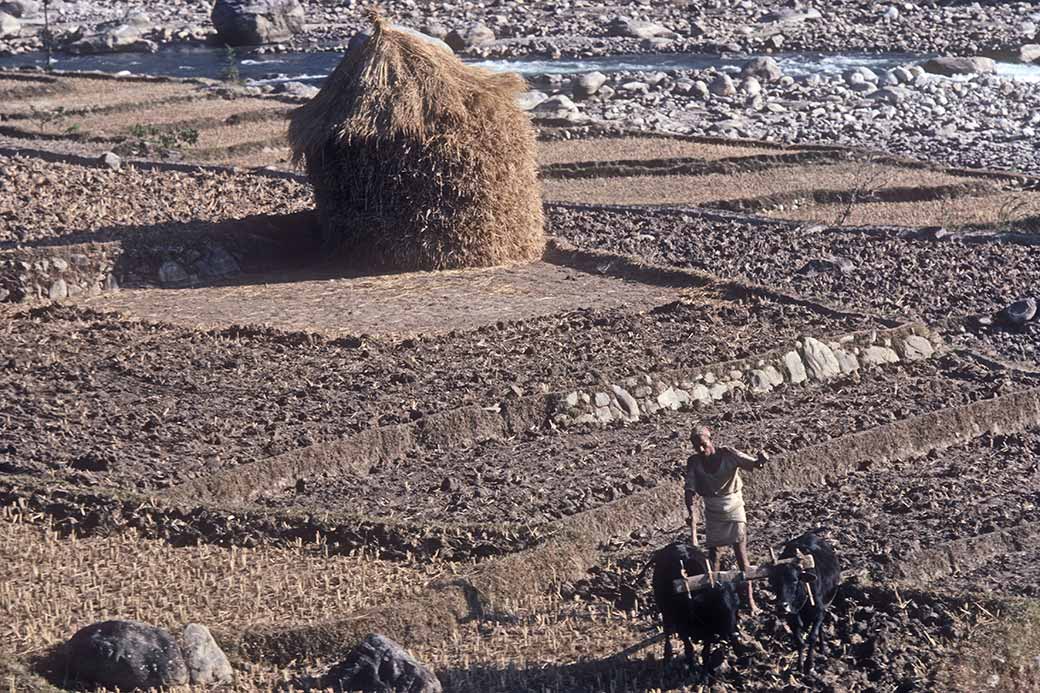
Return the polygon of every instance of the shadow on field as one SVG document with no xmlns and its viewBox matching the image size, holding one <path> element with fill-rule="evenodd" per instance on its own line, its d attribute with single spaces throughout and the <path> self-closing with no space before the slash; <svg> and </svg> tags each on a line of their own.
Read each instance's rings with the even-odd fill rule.
<svg viewBox="0 0 1040 693">
<path fill-rule="evenodd" d="M 568 665 L 536 664 L 527 667 L 511 666 L 476 666 L 464 668 L 438 670 L 437 675 L 445 691 L 457 693 L 498 693 L 528 691 L 543 693 L 623 692 L 630 693 L 681 689 L 685 686 L 695 689 L 698 683 L 696 677 L 689 674 L 678 656 L 668 665 L 659 660 L 601 660 Z M 317 677 L 297 677 L 279 689 L 281 693 L 328 690 L 341 691 L 336 682 Z M 721 650 L 716 654 L 716 659 L 722 660 Z"/>
</svg>

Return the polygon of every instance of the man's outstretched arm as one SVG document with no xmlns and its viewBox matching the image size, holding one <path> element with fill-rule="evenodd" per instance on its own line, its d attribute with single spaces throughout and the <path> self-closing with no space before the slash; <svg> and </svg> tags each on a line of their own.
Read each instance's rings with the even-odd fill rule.
<svg viewBox="0 0 1040 693">
<path fill-rule="evenodd" d="M 759 451 L 757 456 L 752 456 L 736 449 L 728 447 L 724 449 L 735 458 L 737 466 L 742 469 L 750 471 L 760 468 L 769 462 L 769 458 L 765 451 Z"/>
</svg>

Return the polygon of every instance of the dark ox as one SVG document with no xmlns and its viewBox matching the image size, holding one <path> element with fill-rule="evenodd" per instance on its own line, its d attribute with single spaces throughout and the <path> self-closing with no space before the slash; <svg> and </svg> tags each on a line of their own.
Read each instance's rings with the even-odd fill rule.
<svg viewBox="0 0 1040 693">
<path fill-rule="evenodd" d="M 691 672 L 694 668 L 693 640 L 702 644 L 702 657 L 701 678 L 706 678 L 709 672 L 709 662 L 714 643 L 724 640 L 732 640 L 736 633 L 739 601 L 734 582 L 721 582 L 712 587 L 694 591 L 688 594 L 675 592 L 674 581 L 682 577 L 683 568 L 689 576 L 706 574 L 707 560 L 703 552 L 687 544 L 677 542 L 658 550 L 652 560 L 653 568 L 652 585 L 655 601 L 660 614 L 665 635 L 665 659 L 670 660 L 673 655 L 671 636 L 676 633 L 683 642 L 686 662 Z"/>
<path fill-rule="evenodd" d="M 779 559 L 795 557 L 799 553 L 813 555 L 816 567 L 806 571 L 792 564 L 777 565 L 770 570 L 769 580 L 770 588 L 776 598 L 776 604 L 779 615 L 787 619 L 798 649 L 798 665 L 808 671 L 813 669 L 813 645 L 819 643 L 820 655 L 824 654 L 824 645 L 820 632 L 827 609 L 835 597 L 840 581 L 840 566 L 836 555 L 830 544 L 818 535 L 821 530 L 813 530 L 786 543 Z M 808 655 L 804 657 L 806 644 L 808 648 Z M 805 636 L 806 629 L 808 633 L 807 642 Z"/>
</svg>

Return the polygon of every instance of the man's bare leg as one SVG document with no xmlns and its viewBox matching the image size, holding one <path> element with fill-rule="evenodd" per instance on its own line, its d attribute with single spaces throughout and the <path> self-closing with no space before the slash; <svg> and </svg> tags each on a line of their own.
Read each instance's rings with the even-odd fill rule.
<svg viewBox="0 0 1040 693">
<path fill-rule="evenodd" d="M 734 552 L 740 569 L 746 573 L 750 571 L 750 564 L 748 556 L 747 545 L 746 540 L 733 545 Z M 746 582 L 749 610 L 752 615 L 756 614 L 758 610 L 754 600 L 751 580 Z"/>
<path fill-rule="evenodd" d="M 720 569 L 720 560 L 719 547 L 710 547 L 708 550 L 708 556 L 712 572 L 718 573 Z"/>
</svg>

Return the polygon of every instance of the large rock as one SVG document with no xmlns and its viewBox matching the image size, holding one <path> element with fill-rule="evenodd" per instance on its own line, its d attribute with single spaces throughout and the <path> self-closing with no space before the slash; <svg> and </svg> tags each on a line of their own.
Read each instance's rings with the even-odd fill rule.
<svg viewBox="0 0 1040 693">
<path fill-rule="evenodd" d="M 779 81 L 783 76 L 782 70 L 776 60 L 768 56 L 753 59 L 745 64 L 740 75 L 747 77 L 752 76 L 764 82 L 770 82 Z"/>
<path fill-rule="evenodd" d="M 450 53 L 454 54 L 454 50 L 444 41 L 441 38 L 406 27 L 393 24 L 392 29 L 398 31 L 404 32 L 421 39 L 426 42 L 436 46 Z M 348 52 L 360 46 L 367 42 L 370 37 L 370 33 L 362 31 L 353 35 L 348 43 Z"/>
<path fill-rule="evenodd" d="M 1027 44 L 1020 47 L 1016 56 L 1019 61 L 1025 63 L 1029 63 L 1040 62 L 1040 44 Z M 2 9 L 2 5 L 0 5 L 0 9 Z"/>
<path fill-rule="evenodd" d="M 580 75 L 576 80 L 573 87 L 573 92 L 575 97 L 580 99 L 587 98 L 595 94 L 606 82 L 608 78 L 602 73 L 597 71 Z"/>
<path fill-rule="evenodd" d="M 39 14 L 40 4 L 35 0 L 6 0 L 0 3 L 0 11 L 17 18 L 28 18 L 37 16 Z"/>
<path fill-rule="evenodd" d="M 558 124 L 562 125 L 586 123 L 589 118 L 580 112 L 576 104 L 567 96 L 559 94 L 546 99 L 534 107 L 530 111 L 535 119 L 550 124 Z"/>
<path fill-rule="evenodd" d="M 67 51 L 77 54 L 99 54 L 129 52 L 154 52 L 158 50 L 157 44 L 151 40 L 145 39 L 144 34 L 151 28 L 139 21 L 98 26 L 98 32 L 85 36 L 65 47 Z"/>
<path fill-rule="evenodd" d="M 898 354 L 892 349 L 888 347 L 875 345 L 867 347 L 861 351 L 859 359 L 865 367 L 874 367 L 896 363 L 900 360 Z"/>
<path fill-rule="evenodd" d="M 0 12 L 0 39 L 10 38 L 18 36 L 21 30 L 21 24 L 17 18 L 5 12 Z"/>
<path fill-rule="evenodd" d="M 481 23 L 477 22 L 450 31 L 445 38 L 445 42 L 455 51 L 463 51 L 470 48 L 477 47 L 491 43 L 496 40 L 496 35 L 490 28 Z"/>
<path fill-rule="evenodd" d="M 182 685 L 189 682 L 188 672 L 179 645 L 167 631 L 140 622 L 115 620 L 93 624 L 78 631 L 64 647 L 67 670 L 74 677 L 82 682 L 113 689 L 118 688 L 126 691 Z"/>
<path fill-rule="evenodd" d="M 1038 310 L 1038 305 L 1036 300 L 1032 298 L 1026 298 L 1011 303 L 998 314 L 997 318 L 1008 324 L 1018 326 L 1032 320 L 1037 316 Z"/>
<path fill-rule="evenodd" d="M 723 97 L 733 97 L 736 93 L 736 88 L 732 79 L 728 74 L 719 74 L 713 79 L 708 88 L 711 93 Z"/>
<path fill-rule="evenodd" d="M 804 363 L 808 375 L 816 380 L 824 380 L 840 374 L 841 370 L 839 362 L 829 347 L 815 338 L 807 337 L 804 341 L 802 352 L 804 356 Z"/>
<path fill-rule="evenodd" d="M 792 384 L 798 384 L 804 382 L 807 378 L 805 367 L 797 351 L 792 351 L 785 354 L 782 358 L 783 369 L 786 381 Z"/>
<path fill-rule="evenodd" d="M 761 18 L 759 22 L 766 23 L 776 23 L 795 24 L 822 19 L 822 15 L 817 9 L 813 8 L 800 9 L 793 7 L 783 7 L 768 13 Z"/>
<path fill-rule="evenodd" d="M 217 0 L 210 17 L 218 34 L 218 39 L 228 45 L 234 46 L 257 45 L 287 41 L 304 28 L 305 14 L 299 0 Z"/>
<path fill-rule="evenodd" d="M 337 690 L 360 691 L 368 693 L 441 693 L 442 687 L 439 681 L 431 671 L 416 660 L 399 645 L 382 635 L 372 634 L 350 652 L 344 661 L 336 665 L 326 674 L 323 685 Z"/>
<path fill-rule="evenodd" d="M 994 73 L 997 65 L 993 59 L 984 57 L 939 57 L 924 62 L 921 66 L 925 71 L 934 74 L 945 76 L 980 74 Z"/>
<path fill-rule="evenodd" d="M 676 39 L 678 35 L 661 24 L 620 17 L 613 20 L 608 26 L 608 35 L 613 36 L 643 39 L 663 38 L 668 39 Z"/>
<path fill-rule="evenodd" d="M 234 677 L 234 672 L 227 657 L 215 641 L 207 627 L 200 624 L 188 624 L 181 635 L 181 646 L 191 685 L 208 685 L 230 683 Z"/>
<path fill-rule="evenodd" d="M 518 94 L 516 100 L 518 107 L 525 111 L 530 111 L 549 99 L 548 95 L 542 91 L 532 90 Z"/>
</svg>

